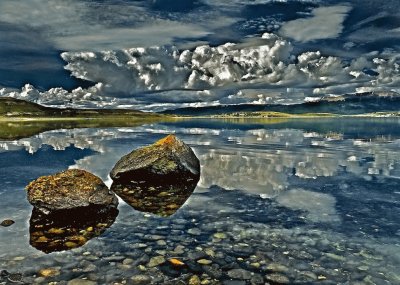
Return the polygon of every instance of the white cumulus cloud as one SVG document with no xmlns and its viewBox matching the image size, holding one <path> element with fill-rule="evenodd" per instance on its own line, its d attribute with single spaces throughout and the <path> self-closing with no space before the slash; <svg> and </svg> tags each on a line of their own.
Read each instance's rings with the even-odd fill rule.
<svg viewBox="0 0 400 285">
<path fill-rule="evenodd" d="M 306 42 L 319 39 L 337 38 L 343 30 L 343 23 L 347 15 L 350 11 L 352 7 L 345 5 L 336 5 L 338 6 L 321 7 L 315 8 L 312 12 L 311 17 L 296 19 L 285 23 L 280 30 L 281 34 L 287 37 L 289 37 L 301 42 Z"/>
<path fill-rule="evenodd" d="M 60 55 L 67 63 L 65 67 L 75 77 L 93 82 L 94 86 L 89 88 L 78 88 L 72 91 L 56 88 L 40 92 L 29 84 L 20 90 L 2 89 L 0 95 L 20 98 L 47 105 L 62 105 L 80 107 L 109 107 L 126 106 L 147 110 L 160 110 L 180 107 L 246 103 L 261 104 L 289 104 L 304 101 L 306 97 L 328 94 L 339 94 L 370 91 L 385 91 L 398 92 L 400 84 L 399 54 L 393 51 L 373 52 L 349 61 L 336 56 L 325 55 L 318 51 L 308 51 L 298 54 L 294 54 L 292 45 L 288 40 L 271 33 L 265 33 L 261 37 L 253 38 L 241 43 L 227 43 L 217 46 L 201 45 L 193 49 L 181 49 L 171 46 L 138 47 L 120 50 L 76 52 L 65 52 Z"/>
</svg>

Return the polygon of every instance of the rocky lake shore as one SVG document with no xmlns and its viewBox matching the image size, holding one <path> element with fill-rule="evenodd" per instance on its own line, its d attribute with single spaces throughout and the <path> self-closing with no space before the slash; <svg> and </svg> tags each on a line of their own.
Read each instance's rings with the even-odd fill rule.
<svg viewBox="0 0 400 285">
<path fill-rule="evenodd" d="M 386 143 L 381 136 L 368 141 L 363 137 L 382 128 L 368 128 L 365 133 L 356 133 L 362 139 L 354 139 L 348 133 L 323 135 L 317 132 L 308 132 L 274 126 L 270 129 L 238 131 L 236 125 L 225 131 L 218 132 L 197 127 L 187 131 L 175 129 L 178 136 L 193 147 L 201 165 L 200 179 L 190 170 L 174 182 L 164 175 L 166 184 L 147 179 L 166 174 L 159 167 L 149 168 L 152 172 L 130 172 L 136 179 L 107 180 L 108 173 L 126 153 L 145 148 L 174 130 L 166 128 L 153 134 L 146 129 L 118 129 L 96 130 L 64 130 L 46 139 L 46 134 L 39 138 L 47 143 L 24 159 L 34 159 L 41 172 L 31 172 L 20 166 L 10 166 L 11 161 L 17 161 L 17 153 L 11 153 L 5 175 L 0 176 L 5 185 L 14 185 L 8 193 L 1 192 L 5 202 L 3 220 L 11 219 L 16 223 L 0 228 L 2 234 L 0 260 L 0 284 L 192 284 L 244 284 L 395 284 L 399 282 L 396 216 L 396 202 L 392 202 L 392 212 L 381 212 L 382 199 L 389 202 L 397 190 L 397 179 L 379 174 L 395 175 L 396 166 L 386 159 L 385 153 L 390 153 L 390 159 L 395 157 L 396 143 Z M 119 198 L 118 210 L 111 198 L 107 203 L 80 207 L 85 212 L 62 208 L 55 211 L 33 209 L 28 202 L 22 184 L 43 175 L 38 173 L 46 173 L 48 184 L 43 184 L 46 179 L 38 179 L 42 188 L 66 185 L 68 181 L 74 181 L 71 186 L 97 181 L 95 190 L 103 190 L 106 198 L 111 188 Z M 65 176 L 66 165 L 87 163 L 89 159 L 94 161 L 89 168 L 100 180 L 72 167 Z M 181 163 L 175 159 L 175 164 L 160 162 L 171 170 L 181 171 L 189 163 Z M 71 154 L 72 147 L 65 146 L 65 151 L 56 151 L 47 146 L 61 149 L 61 140 L 54 140 L 57 135 L 69 144 L 79 147 Z M 275 197 L 266 193 L 277 193 L 274 186 L 290 185 Z M 347 154 L 339 160 L 330 152 L 339 150 Z M 93 141 L 97 141 L 96 152 L 87 152 L 84 142 L 93 149 Z M 35 139 L 19 141 L 29 151 L 28 141 L 40 145 Z M 10 171 L 19 177 L 10 184 Z M 80 162 L 62 162 L 72 156 Z M 88 196 L 81 195 L 82 200 L 99 201 Z M 140 140 L 142 144 L 132 148 L 132 142 Z M 220 150 L 214 146 L 226 140 Z M 371 175 L 373 166 L 381 168 Z M 348 123 L 339 126 L 350 128 Z M 53 163 L 48 169 L 45 163 Z M 251 191 L 263 191 L 256 195 Z M 268 144 L 258 138 L 262 136 Z M 307 168 L 302 161 L 308 161 Z"/>
</svg>

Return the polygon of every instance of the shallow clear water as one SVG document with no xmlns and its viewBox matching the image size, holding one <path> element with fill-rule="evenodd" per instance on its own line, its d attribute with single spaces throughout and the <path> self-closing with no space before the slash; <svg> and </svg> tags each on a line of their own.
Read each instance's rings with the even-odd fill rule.
<svg viewBox="0 0 400 285">
<path fill-rule="evenodd" d="M 101 284 L 139 284 L 139 276 L 147 284 L 185 284 L 195 274 L 206 284 L 315 284 L 400 284 L 400 119 L 310 119 L 282 121 L 211 121 L 193 120 L 176 123 L 155 124 L 132 128 L 78 129 L 49 131 L 29 138 L 0 142 L 0 220 L 13 219 L 16 223 L 8 228 L 0 227 L 0 269 L 13 273 L 23 273 L 22 282 L 29 284 L 46 284 L 57 280 L 61 285 L 74 278 L 91 280 Z M 110 186 L 111 182 L 108 173 L 119 158 L 133 149 L 153 142 L 169 133 L 174 133 L 193 148 L 201 163 L 201 178 L 194 193 L 174 215 L 165 218 L 137 211 L 120 200 L 118 216 L 110 228 L 81 247 L 66 251 L 46 254 L 30 246 L 29 221 L 32 209 L 26 198 L 24 187 L 33 179 L 69 168 L 85 169 L 99 176 Z M 186 265 L 174 268 L 168 261 L 152 267 L 158 255 L 158 260 L 176 258 Z M 39 269 L 55 267 L 60 273 L 51 277 L 39 277 Z M 2 282 L 8 283 L 6 275 Z"/>
</svg>

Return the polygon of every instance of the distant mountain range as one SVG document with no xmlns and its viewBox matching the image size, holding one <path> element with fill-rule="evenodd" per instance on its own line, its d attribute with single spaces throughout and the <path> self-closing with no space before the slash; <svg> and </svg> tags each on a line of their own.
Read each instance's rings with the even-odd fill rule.
<svg viewBox="0 0 400 285">
<path fill-rule="evenodd" d="M 83 109 L 46 107 L 35 103 L 8 97 L 0 97 L 0 117 L 48 117 L 83 118 L 91 117 L 95 118 L 110 117 L 121 117 L 125 116 L 136 117 L 156 117 L 164 114 L 182 116 L 196 116 L 233 115 L 237 113 L 276 112 L 278 117 L 281 114 L 303 115 L 301 114 L 326 114 L 349 115 L 367 114 L 377 112 L 400 112 L 400 95 L 396 93 L 373 93 L 351 94 L 340 96 L 329 96 L 318 98 L 309 98 L 305 103 L 288 105 L 280 104 L 251 104 L 223 105 L 203 107 L 191 107 L 164 111 L 158 114 L 126 109 Z"/>
<path fill-rule="evenodd" d="M 396 93 L 391 93 L 372 93 L 350 94 L 339 96 L 328 96 L 320 98 L 313 98 L 306 102 L 299 104 L 284 105 L 282 104 L 250 104 L 228 105 L 224 105 L 204 107 L 191 107 L 164 111 L 165 114 L 203 116 L 226 114 L 241 112 L 276 112 L 292 114 L 317 113 L 327 113 L 345 115 L 352 115 L 379 112 L 387 112 L 400 111 L 400 95 Z"/>
<path fill-rule="evenodd" d="M 135 110 L 117 109 L 88 109 L 58 108 L 46 107 L 35 103 L 13 98 L 7 97 L 0 97 L 0 116 L 7 117 L 90 117 L 113 116 L 157 116 L 157 114 L 151 113 L 147 113 Z"/>
</svg>

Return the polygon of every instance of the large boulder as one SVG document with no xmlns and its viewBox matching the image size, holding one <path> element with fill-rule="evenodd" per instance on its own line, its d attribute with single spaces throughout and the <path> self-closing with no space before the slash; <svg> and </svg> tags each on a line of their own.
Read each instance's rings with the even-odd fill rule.
<svg viewBox="0 0 400 285">
<path fill-rule="evenodd" d="M 28 201 L 35 207 L 45 212 L 60 210 L 72 209 L 91 206 L 104 206 L 117 205 L 118 201 L 115 195 L 111 193 L 107 187 L 100 178 L 86 171 L 77 169 L 71 169 L 53 175 L 40 177 L 32 182 L 26 187 L 28 196 Z"/>
<path fill-rule="evenodd" d="M 173 135 L 169 135 L 158 141 L 152 145 L 137 149 L 122 157 L 115 165 L 110 174 L 111 178 L 115 181 L 140 181 L 154 179 L 162 179 L 165 181 L 171 180 L 176 181 L 177 179 L 184 180 L 198 180 L 200 176 L 200 162 L 190 147 Z"/>
</svg>

